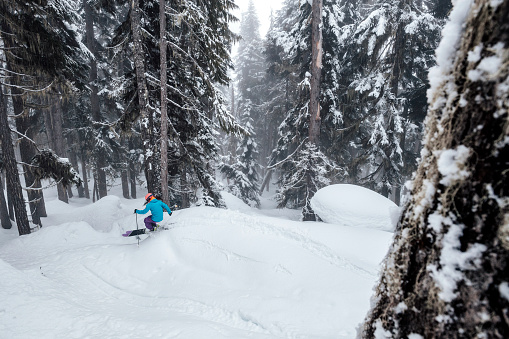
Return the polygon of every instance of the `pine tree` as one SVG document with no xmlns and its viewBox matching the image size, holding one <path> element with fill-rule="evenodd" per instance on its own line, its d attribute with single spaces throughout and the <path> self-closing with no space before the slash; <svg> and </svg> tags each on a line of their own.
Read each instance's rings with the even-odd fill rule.
<svg viewBox="0 0 509 339">
<path fill-rule="evenodd" d="M 260 24 L 253 1 L 249 0 L 247 11 L 242 16 L 240 23 L 240 31 L 241 39 L 239 43 L 238 52 L 235 64 L 237 85 L 239 96 L 237 102 L 240 117 L 248 112 L 251 119 L 253 119 L 252 126 L 259 140 L 266 139 L 267 122 L 262 107 L 264 86 L 263 81 L 265 69 L 265 59 L 263 55 L 263 43 L 259 33 Z M 263 149 L 264 153 L 260 158 L 265 159 L 267 150 Z M 255 160 L 260 161 L 260 159 Z"/>
<path fill-rule="evenodd" d="M 250 205 L 259 206 L 259 174 L 260 169 L 259 160 L 259 152 L 257 140 L 263 139 L 266 128 L 266 123 L 262 109 L 262 97 L 264 62 L 262 51 L 262 43 L 259 33 L 259 22 L 253 1 L 249 1 L 247 12 L 242 14 L 240 25 L 240 33 L 242 38 L 239 45 L 236 63 L 238 95 L 236 110 L 241 117 L 241 123 L 247 133 L 238 140 L 233 136 L 235 144 L 239 144 L 238 148 L 234 151 L 235 163 L 231 165 L 223 164 L 220 169 L 232 182 L 229 186 L 229 190 Z"/>
<path fill-rule="evenodd" d="M 240 198 L 247 204 L 256 207 L 260 207 L 259 190 L 259 173 L 260 166 L 255 160 L 257 157 L 258 149 L 256 141 L 256 135 L 253 126 L 253 120 L 248 109 L 241 118 L 241 122 L 248 134 L 243 137 L 237 149 L 237 160 L 233 165 L 225 164 L 221 165 L 221 170 L 231 182 L 228 188 L 231 193 Z"/>
<path fill-rule="evenodd" d="M 273 39 L 269 50 L 275 63 L 271 67 L 275 70 L 279 69 L 281 73 L 291 73 L 296 81 L 297 85 L 293 90 L 293 100 L 285 106 L 284 118 L 279 127 L 279 138 L 270 160 L 271 168 L 278 167 L 280 171 L 279 183 L 282 187 L 278 190 L 279 206 L 305 207 L 303 211 L 303 220 L 312 220 L 316 219 L 308 202 L 324 181 L 313 179 L 321 176 L 321 168 L 306 168 L 306 177 L 293 175 L 295 163 L 304 163 L 311 164 L 308 154 L 312 154 L 321 159 L 321 163 L 332 164 L 327 155 L 320 150 L 322 146 L 322 138 L 328 138 L 329 132 L 323 132 L 335 127 L 330 124 L 330 112 L 336 112 L 329 101 L 324 100 L 325 92 L 331 99 L 330 88 L 335 84 L 322 82 L 321 77 L 333 68 L 335 53 L 331 53 L 329 48 L 330 40 L 324 41 L 321 33 L 327 30 L 329 39 L 332 32 L 336 33 L 340 31 L 325 26 L 339 23 L 331 17 L 337 3 L 323 1 L 323 9 L 321 2 L 314 2 L 312 7 L 309 2 L 299 3 L 300 7 L 294 6 L 299 2 L 287 1 L 278 15 L 275 25 L 283 31 L 277 38 Z M 321 22 L 322 12 L 329 14 L 329 19 Z M 293 187 L 305 190 L 306 201 L 300 191 L 287 187 Z M 328 76 L 324 78 L 330 81 L 335 78 Z M 307 156 L 303 159 L 295 158 L 301 156 Z M 331 142 L 326 142 L 324 146 L 328 146 Z M 328 53 L 324 52 L 326 45 Z M 321 123 L 327 121 L 327 126 Z M 320 147 L 316 151 L 313 147 Z M 300 180 L 292 183 L 291 180 Z M 326 103 L 322 108 L 322 102 Z"/>
<path fill-rule="evenodd" d="M 507 167 L 509 156 L 509 131 L 507 127 L 509 107 L 509 54 L 507 49 L 509 1 L 492 2 L 491 0 L 457 2 L 443 31 L 443 39 L 437 51 L 438 66 L 430 71 L 431 88 L 428 95 L 430 105 L 426 119 L 426 131 L 421 160 L 411 187 L 411 195 L 400 218 L 394 242 L 384 263 L 384 268 L 374 299 L 374 305 L 361 331 L 361 337 L 407 338 L 411 336 L 429 338 L 508 338 L 509 297 L 508 292 L 509 253 L 507 213 L 509 181 Z"/>
<path fill-rule="evenodd" d="M 168 169 L 172 179 L 191 186 L 179 188 L 176 192 L 189 192 L 193 186 L 203 187 L 204 200 L 217 206 L 224 206 L 219 193 L 219 187 L 214 177 L 214 163 L 219 149 L 215 135 L 219 129 L 239 132 L 241 128 L 226 110 L 225 101 L 218 86 L 227 84 L 229 80 L 227 71 L 232 65 L 228 51 L 236 36 L 228 29 L 228 21 L 235 19 L 229 13 L 235 6 L 232 1 L 217 2 L 212 4 L 195 2 L 189 0 L 167 5 L 168 22 L 166 27 L 168 52 L 172 57 L 168 67 L 167 81 L 168 97 L 168 134 L 169 138 Z M 143 60 L 138 56 L 137 79 L 132 71 L 126 73 L 123 89 L 127 111 L 117 124 L 125 130 L 129 130 L 133 122 L 142 117 L 143 134 L 145 170 L 149 189 L 155 193 L 159 192 L 158 179 L 161 170 L 159 161 L 160 157 L 160 112 L 155 108 L 160 106 L 160 73 L 160 58 L 158 44 L 160 31 L 159 22 L 159 5 L 154 1 L 139 1 L 140 21 L 129 30 L 130 25 L 125 23 L 120 26 L 113 44 L 118 44 L 133 39 L 136 27 L 143 30 L 144 34 L 135 39 L 139 39 L 138 55 L 143 49 Z M 179 193 L 173 193 L 172 199 L 182 199 Z M 142 85 L 143 74 L 147 75 L 146 86 Z M 137 97 L 138 103 L 133 106 L 132 97 Z M 140 115 L 140 108 L 146 110 L 146 115 Z M 138 100 L 144 95 L 143 103 Z M 134 88 L 142 89 L 133 93 Z"/>
<path fill-rule="evenodd" d="M 77 20 L 74 7 L 68 2 L 55 2 L 37 1 L 11 2 L 1 1 L 0 6 L 0 26 L 3 33 L 0 37 L 3 46 L 9 49 L 9 53 L 5 54 L 9 70 L 1 69 L 0 77 L 4 77 L 14 71 L 17 77 L 9 77 L 9 81 L 18 81 L 13 83 L 5 81 L 6 86 L 14 86 L 23 91 L 28 89 L 32 92 L 40 90 L 56 79 L 66 79 L 74 82 L 74 86 L 81 86 L 84 82 L 83 74 L 85 69 L 82 57 L 83 53 L 77 40 L 75 32 L 71 28 L 71 24 Z M 8 174 L 8 188 L 11 192 L 10 196 L 14 201 L 17 222 L 20 235 L 30 233 L 26 210 L 11 142 L 6 106 L 2 104 L 2 114 L 3 118 L 2 127 L 2 143 L 5 148 L 4 158 Z"/>
<path fill-rule="evenodd" d="M 358 181 L 386 196 L 396 187 L 398 196 L 404 174 L 407 178 L 413 170 L 416 156 L 415 145 L 420 138 L 420 127 L 426 107 L 425 93 L 427 86 L 426 71 L 434 63 L 432 53 L 437 43 L 437 33 L 442 23 L 430 14 L 424 2 L 416 2 L 408 0 L 383 0 L 374 3 L 366 18 L 358 24 L 351 34 L 352 38 L 341 42 L 346 52 L 342 69 L 345 74 L 345 78 L 353 80 L 349 85 L 347 104 L 345 111 L 349 124 L 345 128 L 354 130 L 349 139 L 357 147 L 351 151 L 368 166 L 355 165 L 359 172 L 350 174 L 354 181 Z M 368 172 L 361 176 L 359 171 Z"/>
</svg>

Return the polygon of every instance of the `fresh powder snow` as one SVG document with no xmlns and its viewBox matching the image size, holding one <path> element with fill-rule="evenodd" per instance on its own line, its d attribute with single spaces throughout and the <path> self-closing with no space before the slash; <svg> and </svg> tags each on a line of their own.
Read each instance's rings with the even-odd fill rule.
<svg viewBox="0 0 509 339">
<path fill-rule="evenodd" d="M 371 228 L 390 229 L 389 213 L 381 213 L 375 217 L 384 226 L 376 227 L 373 215 L 390 207 L 387 201 L 363 195 L 363 201 L 358 201 L 345 186 L 341 189 L 319 191 L 315 200 L 324 208 L 326 198 L 336 202 L 351 200 L 352 211 L 345 205 L 327 211 L 327 216 L 335 216 L 327 222 L 300 222 L 300 211 L 275 208 L 276 203 L 268 198 L 262 198 L 261 209 L 253 209 L 231 194 L 222 193 L 228 209 L 197 207 L 174 211 L 172 217 L 166 214 L 161 224 L 169 229 L 141 237 L 140 245 L 135 237 L 125 238 L 120 235 L 127 230 L 143 227 L 143 216 L 133 214 L 133 209 L 142 207 L 143 199 L 123 200 L 119 186 L 113 187 L 108 196 L 94 203 L 87 199 L 71 198 L 69 205 L 59 201 L 53 188 L 44 192 L 49 217 L 43 219 L 44 227 L 29 235 L 18 237 L 15 224 L 11 230 L 0 229 L 0 338 L 7 338 L 244 338 L 355 338 L 357 326 L 362 322 L 370 306 L 370 298 L 378 278 L 381 262 L 392 240 L 392 233 Z"/>
<path fill-rule="evenodd" d="M 327 223 L 353 227 L 363 227 L 393 232 L 395 228 L 399 215 L 400 209 L 394 202 L 375 192 L 360 186 L 348 184 L 338 184 L 328 186 L 319 190 L 314 196 L 311 201 L 311 206 L 315 212 L 321 219 Z"/>
</svg>

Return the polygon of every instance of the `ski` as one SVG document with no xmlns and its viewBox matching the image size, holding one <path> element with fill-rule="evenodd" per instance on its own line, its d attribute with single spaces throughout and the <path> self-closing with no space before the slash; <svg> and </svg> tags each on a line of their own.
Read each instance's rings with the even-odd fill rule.
<svg viewBox="0 0 509 339">
<path fill-rule="evenodd" d="M 158 226 L 160 227 L 156 227 L 154 231 L 147 231 L 147 229 L 146 228 L 134 230 L 125 231 L 127 232 L 121 235 L 125 237 L 138 236 L 144 234 L 150 234 L 158 232 L 164 230 L 169 230 L 169 228 L 165 226 Z"/>
<path fill-rule="evenodd" d="M 133 236 L 137 236 L 142 234 L 146 234 L 145 231 L 146 230 L 144 227 L 143 229 L 139 229 L 135 230 L 126 231 L 126 233 L 122 234 L 122 236 L 127 237 Z"/>
</svg>

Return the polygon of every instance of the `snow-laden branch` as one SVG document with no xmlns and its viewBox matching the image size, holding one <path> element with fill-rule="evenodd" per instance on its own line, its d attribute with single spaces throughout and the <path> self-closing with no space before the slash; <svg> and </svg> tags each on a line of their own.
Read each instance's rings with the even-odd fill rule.
<svg viewBox="0 0 509 339">
<path fill-rule="evenodd" d="M 267 167 L 268 170 L 272 170 L 276 168 L 284 163 L 293 157 L 299 150 L 302 146 L 308 139 L 308 137 L 306 137 L 299 145 L 292 154 L 289 155 L 284 159 L 275 164 L 268 166 Z"/>
</svg>

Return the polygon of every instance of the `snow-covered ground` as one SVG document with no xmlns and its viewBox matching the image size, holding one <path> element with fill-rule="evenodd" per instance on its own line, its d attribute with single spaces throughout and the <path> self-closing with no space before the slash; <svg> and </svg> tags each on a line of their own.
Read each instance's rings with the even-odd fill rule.
<svg viewBox="0 0 509 339">
<path fill-rule="evenodd" d="M 200 207 L 175 211 L 171 217 L 166 214 L 162 223 L 171 229 L 143 237 L 138 247 L 136 238 L 122 238 L 123 231 L 143 226 L 143 216 L 133 215 L 133 209 L 142 207 L 143 199 L 129 200 L 121 198 L 115 188 L 108 196 L 93 204 L 87 199 L 72 198 L 69 205 L 56 200 L 56 193 L 45 192 L 48 215 L 41 230 L 23 237 L 17 236 L 17 229 L 0 230 L 0 338 L 276 338 L 355 338 L 357 327 L 366 314 L 382 260 L 392 239 L 392 233 L 364 227 L 361 215 L 357 226 L 352 222 L 353 214 L 348 215 L 348 226 L 337 223 L 299 222 L 300 211 L 275 209 L 275 203 L 265 197 L 261 210 L 252 209 L 233 196 L 224 194 L 228 210 Z"/>
</svg>

